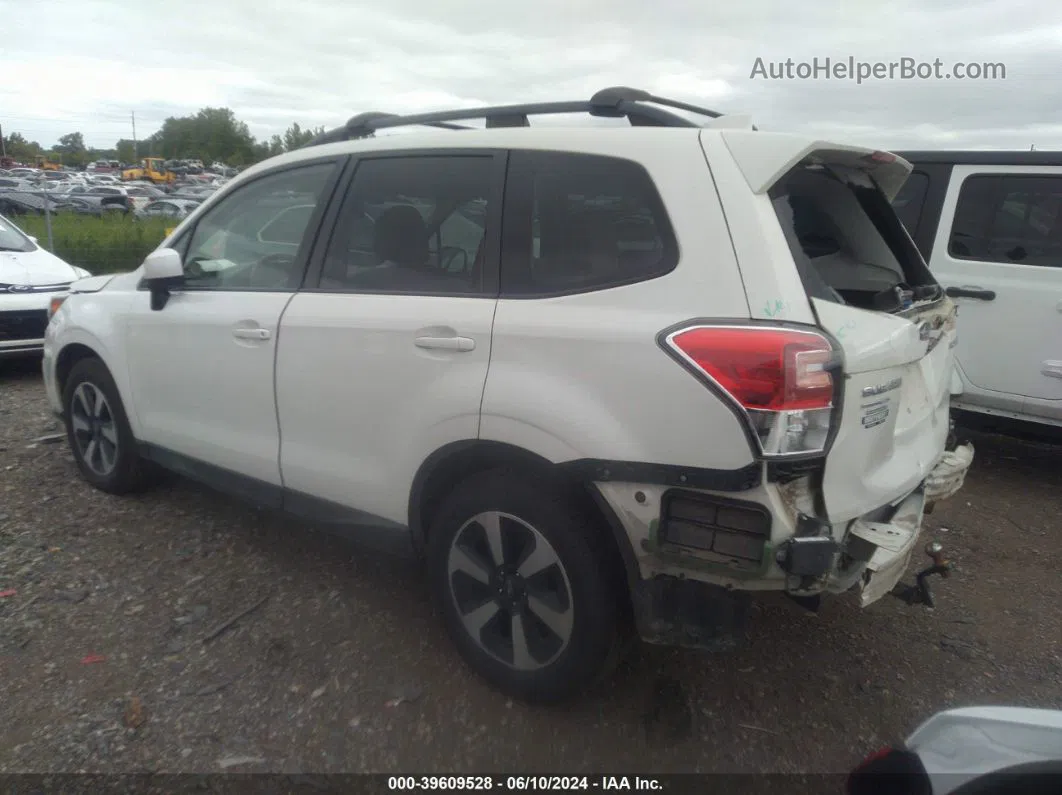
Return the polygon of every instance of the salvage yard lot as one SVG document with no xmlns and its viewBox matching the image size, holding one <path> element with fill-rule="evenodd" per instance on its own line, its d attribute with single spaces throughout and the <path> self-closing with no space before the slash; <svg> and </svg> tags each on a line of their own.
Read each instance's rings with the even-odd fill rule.
<svg viewBox="0 0 1062 795">
<path fill-rule="evenodd" d="M 861 612 L 849 598 L 833 598 L 816 617 L 784 601 L 764 603 L 753 614 L 746 648 L 725 657 L 641 646 L 599 692 L 563 708 L 531 708 L 507 701 L 466 670 L 437 620 L 416 569 L 176 478 L 149 494 L 121 500 L 81 483 L 65 442 L 36 441 L 59 430 L 47 408 L 36 363 L 0 365 L 0 728 L 0 771 L 219 771 L 354 772 L 484 772 L 845 771 L 870 750 L 903 737 L 932 713 L 951 706 L 986 703 L 1062 708 L 1062 458 L 1060 448 L 976 435 L 977 457 L 963 493 L 927 518 L 927 534 L 954 553 L 961 571 L 948 581 L 934 580 L 938 609 L 908 608 L 891 597 Z"/>
</svg>

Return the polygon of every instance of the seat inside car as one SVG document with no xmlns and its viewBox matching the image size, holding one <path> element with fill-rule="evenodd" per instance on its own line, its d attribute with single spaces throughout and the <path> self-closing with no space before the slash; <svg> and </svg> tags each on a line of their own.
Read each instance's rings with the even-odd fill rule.
<svg viewBox="0 0 1062 795">
<path fill-rule="evenodd" d="M 423 268 L 428 265 L 429 253 L 427 227 L 419 211 L 411 205 L 395 205 L 384 211 L 376 222 L 374 229 L 374 249 L 379 265 L 392 264 L 396 266 L 408 268 Z"/>
</svg>

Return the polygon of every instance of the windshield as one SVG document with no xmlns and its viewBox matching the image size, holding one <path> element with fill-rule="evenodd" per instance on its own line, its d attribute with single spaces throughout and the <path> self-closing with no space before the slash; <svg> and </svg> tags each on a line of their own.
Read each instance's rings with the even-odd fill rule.
<svg viewBox="0 0 1062 795">
<path fill-rule="evenodd" d="M 36 250 L 35 244 L 16 227 L 12 223 L 2 216 L 0 216 L 0 251 L 29 252 Z"/>
</svg>

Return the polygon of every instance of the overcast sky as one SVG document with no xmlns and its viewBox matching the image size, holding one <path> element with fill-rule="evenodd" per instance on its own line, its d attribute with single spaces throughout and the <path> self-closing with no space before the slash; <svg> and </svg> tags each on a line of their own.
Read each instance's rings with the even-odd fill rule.
<svg viewBox="0 0 1062 795">
<path fill-rule="evenodd" d="M 0 126 L 50 146 L 64 133 L 81 130 L 88 145 L 108 147 L 131 134 L 130 113 L 135 110 L 138 138 L 152 134 L 166 116 L 187 114 L 205 106 L 230 106 L 258 138 L 281 132 L 292 122 L 332 127 L 363 110 L 406 112 L 485 103 L 586 98 L 597 88 L 624 83 L 732 113 L 749 113 L 761 129 L 802 132 L 881 148 L 1062 148 L 1062 4 L 1054 0 L 901 0 L 892 3 L 749 0 L 718 4 L 700 0 L 496 0 L 492 3 L 457 0 L 389 0 L 372 4 L 331 0 L 276 4 L 262 0 L 184 0 L 175 4 L 149 0 L 0 0 Z M 947 73 L 955 62 L 1004 64 L 1006 79 L 851 80 L 750 78 L 756 62 L 847 60 L 850 56 L 864 62 L 940 59 Z"/>
</svg>

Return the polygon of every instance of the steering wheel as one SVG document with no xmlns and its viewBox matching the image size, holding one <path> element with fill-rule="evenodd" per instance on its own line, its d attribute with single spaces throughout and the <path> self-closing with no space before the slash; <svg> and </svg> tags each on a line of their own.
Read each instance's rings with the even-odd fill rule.
<svg viewBox="0 0 1062 795">
<path fill-rule="evenodd" d="M 458 247 L 442 246 L 439 255 L 441 268 L 445 271 L 453 271 L 452 266 L 460 255 L 462 263 L 460 270 L 454 272 L 463 272 L 468 270 L 469 260 L 467 251 Z"/>
<path fill-rule="evenodd" d="M 247 279 L 248 285 L 265 288 L 278 288 L 287 286 L 291 276 L 291 267 L 295 261 L 295 255 L 286 253 L 276 253 L 267 255 L 254 264 L 247 272 Z M 262 268 L 267 272 L 262 275 L 262 282 L 259 281 L 259 272 Z M 268 270 L 274 270 L 272 274 L 268 274 Z"/>
<path fill-rule="evenodd" d="M 197 259 L 194 259 L 185 265 L 185 276 L 195 279 L 202 278 L 206 275 L 200 264 L 201 260 Z"/>
</svg>

